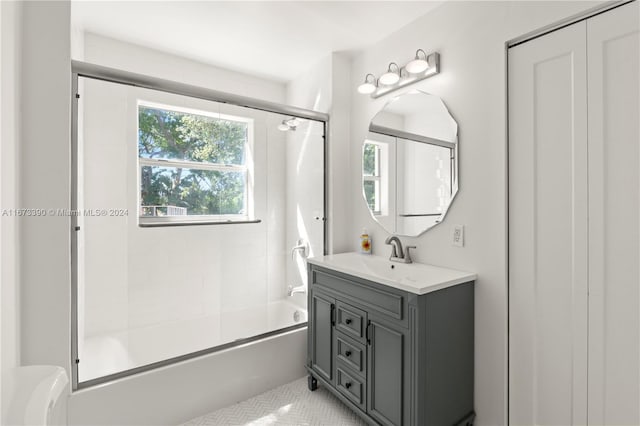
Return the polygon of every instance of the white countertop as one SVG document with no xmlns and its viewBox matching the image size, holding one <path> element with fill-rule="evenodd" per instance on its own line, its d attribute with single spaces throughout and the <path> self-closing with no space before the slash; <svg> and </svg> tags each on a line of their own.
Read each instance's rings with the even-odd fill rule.
<svg viewBox="0 0 640 426">
<path fill-rule="evenodd" d="M 392 261 L 385 257 L 350 252 L 339 254 L 309 258 L 306 262 L 322 267 L 358 277 L 419 295 L 475 280 L 477 274 L 419 263 L 406 264 Z"/>
</svg>

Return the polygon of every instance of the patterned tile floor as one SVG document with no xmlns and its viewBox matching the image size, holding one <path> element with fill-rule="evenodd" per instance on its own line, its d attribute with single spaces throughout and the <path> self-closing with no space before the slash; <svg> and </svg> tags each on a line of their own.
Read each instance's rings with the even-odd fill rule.
<svg viewBox="0 0 640 426">
<path fill-rule="evenodd" d="M 320 385 L 315 392 L 310 392 L 307 387 L 307 381 L 306 377 L 274 389 L 252 398 L 192 420 L 181 426 L 193 426 L 270 425 L 319 425 L 346 426 L 365 425 L 366 423 L 335 397 Z"/>
</svg>

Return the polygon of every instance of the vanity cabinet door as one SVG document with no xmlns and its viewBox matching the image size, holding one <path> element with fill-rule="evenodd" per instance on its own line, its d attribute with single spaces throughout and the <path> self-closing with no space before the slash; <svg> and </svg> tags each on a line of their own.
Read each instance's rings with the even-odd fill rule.
<svg viewBox="0 0 640 426">
<path fill-rule="evenodd" d="M 311 319 L 310 324 L 311 328 L 310 332 L 311 366 L 317 375 L 331 383 L 333 379 L 333 353 L 332 349 L 333 341 L 333 322 L 335 306 L 335 300 L 327 295 L 318 292 L 312 291 L 311 296 Z"/>
<path fill-rule="evenodd" d="M 402 425 L 403 394 L 404 336 L 403 332 L 371 317 L 367 325 L 367 340 L 369 345 L 368 358 L 368 381 L 367 410 L 368 414 L 383 425 Z"/>
</svg>

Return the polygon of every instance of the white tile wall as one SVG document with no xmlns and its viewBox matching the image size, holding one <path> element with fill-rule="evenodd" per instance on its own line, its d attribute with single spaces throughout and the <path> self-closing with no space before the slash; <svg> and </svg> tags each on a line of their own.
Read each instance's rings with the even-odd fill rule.
<svg viewBox="0 0 640 426">
<path fill-rule="evenodd" d="M 151 229 L 137 227 L 136 103 L 137 98 L 204 109 L 213 107 L 212 103 L 138 89 L 114 86 L 105 82 L 87 81 L 83 96 L 85 110 L 84 143 L 84 204 L 86 208 L 127 207 L 131 216 L 127 218 L 103 218 L 87 219 L 85 225 L 86 258 L 84 287 L 86 294 L 83 306 L 86 318 L 86 336 L 174 321 L 183 320 L 256 306 L 284 297 L 286 288 L 284 266 L 287 259 L 284 232 L 287 221 L 285 216 L 286 150 L 285 135 L 274 128 L 282 119 L 263 112 L 240 109 L 232 106 L 213 106 L 222 112 L 232 114 L 249 114 L 255 119 L 255 137 L 253 149 L 255 165 L 255 216 L 263 221 L 258 224 L 160 228 Z"/>
</svg>

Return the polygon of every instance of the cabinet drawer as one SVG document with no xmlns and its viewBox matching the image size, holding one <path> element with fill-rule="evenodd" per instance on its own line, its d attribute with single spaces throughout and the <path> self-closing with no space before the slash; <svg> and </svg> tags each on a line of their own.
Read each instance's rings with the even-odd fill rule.
<svg viewBox="0 0 640 426">
<path fill-rule="evenodd" d="M 349 369 L 344 367 L 340 361 L 338 361 L 336 384 L 337 389 L 352 402 L 364 410 L 366 409 L 366 388 L 364 380 L 360 378 L 356 375 L 349 371 Z"/>
<path fill-rule="evenodd" d="M 357 373 L 364 377 L 366 373 L 366 347 L 362 344 L 356 342 L 352 339 L 337 331 L 335 344 L 337 359 Z"/>
<path fill-rule="evenodd" d="M 336 328 L 340 331 L 353 338 L 360 341 L 364 340 L 365 335 L 366 313 L 359 309 L 339 301 L 336 303 Z"/>
</svg>

